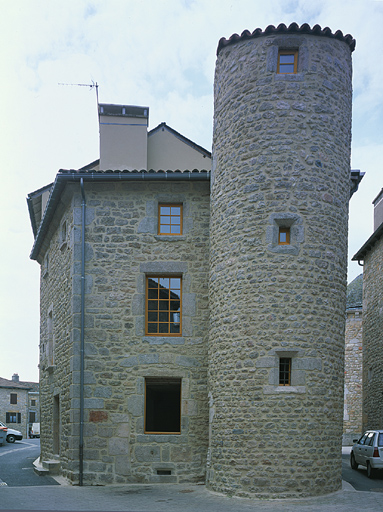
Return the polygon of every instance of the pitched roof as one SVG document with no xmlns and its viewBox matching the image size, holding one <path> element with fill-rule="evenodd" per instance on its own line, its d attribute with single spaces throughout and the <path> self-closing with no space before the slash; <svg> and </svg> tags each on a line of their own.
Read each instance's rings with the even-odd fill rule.
<svg viewBox="0 0 383 512">
<path fill-rule="evenodd" d="M 376 243 L 383 235 L 383 223 L 380 224 L 380 225 L 365 243 L 359 250 L 352 258 L 352 261 L 364 261 L 364 260 L 366 256 L 372 249 Z"/>
<path fill-rule="evenodd" d="M 358 275 L 347 287 L 347 295 L 346 308 L 347 310 L 351 309 L 362 308 L 363 304 L 363 274 Z"/>
<path fill-rule="evenodd" d="M 33 391 L 39 391 L 39 383 L 26 381 L 21 381 L 17 382 L 0 377 L 0 387 L 4 388 L 23 389 Z"/>
<path fill-rule="evenodd" d="M 264 31 L 259 28 L 255 29 L 252 33 L 248 30 L 243 31 L 240 36 L 235 33 L 228 39 L 223 37 L 219 41 L 217 49 L 217 56 L 221 50 L 227 46 L 243 41 L 267 35 L 280 34 L 310 34 L 312 35 L 333 38 L 343 41 L 349 46 L 351 52 L 355 49 L 356 43 L 355 39 L 349 34 L 345 35 L 345 37 L 340 29 L 333 34 L 330 28 L 327 27 L 323 29 L 317 24 L 312 28 L 306 23 L 300 26 L 296 23 L 291 23 L 288 27 L 283 23 L 275 27 L 273 25 L 269 25 Z"/>
<path fill-rule="evenodd" d="M 201 146 L 195 143 L 175 130 L 169 126 L 165 122 L 159 123 L 159 125 L 148 132 L 148 137 L 149 137 L 158 131 L 162 130 L 163 128 L 167 130 L 177 138 L 194 149 L 206 156 L 211 158 L 211 152 L 207 150 Z"/>
</svg>

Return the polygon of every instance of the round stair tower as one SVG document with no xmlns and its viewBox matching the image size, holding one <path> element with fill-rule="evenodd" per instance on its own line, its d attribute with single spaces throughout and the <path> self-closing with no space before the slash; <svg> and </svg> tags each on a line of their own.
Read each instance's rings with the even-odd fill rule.
<svg viewBox="0 0 383 512">
<path fill-rule="evenodd" d="M 212 490 L 240 496 L 277 497 L 318 495 L 335 491 L 341 488 L 341 444 L 342 436 L 344 339 L 346 290 L 348 211 L 350 192 L 350 164 L 352 81 L 351 55 L 356 43 L 351 36 L 314 26 L 292 24 L 248 32 L 220 40 L 217 52 L 215 87 L 212 188 L 211 193 L 209 385 L 210 420 L 207 483 Z"/>
</svg>

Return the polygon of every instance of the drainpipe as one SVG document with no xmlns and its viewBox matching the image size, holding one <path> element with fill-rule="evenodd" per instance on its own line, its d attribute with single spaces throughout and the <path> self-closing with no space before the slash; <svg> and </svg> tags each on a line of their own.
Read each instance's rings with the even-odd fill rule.
<svg viewBox="0 0 383 512">
<path fill-rule="evenodd" d="M 80 428 L 79 451 L 79 485 L 83 486 L 83 456 L 84 434 L 84 340 L 85 318 L 85 224 L 86 202 L 85 198 L 83 178 L 81 178 L 80 183 L 82 199 L 81 207 L 82 211 L 81 251 L 81 310 L 80 355 Z"/>
</svg>

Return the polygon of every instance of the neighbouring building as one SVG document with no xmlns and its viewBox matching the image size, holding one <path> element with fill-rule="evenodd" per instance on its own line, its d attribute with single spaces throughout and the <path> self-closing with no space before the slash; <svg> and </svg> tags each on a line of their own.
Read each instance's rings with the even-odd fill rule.
<svg viewBox="0 0 383 512">
<path fill-rule="evenodd" d="M 363 429 L 383 429 L 383 320 L 383 188 L 373 201 L 374 209 L 374 232 L 352 259 L 363 264 Z"/>
<path fill-rule="evenodd" d="M 362 340 L 363 324 L 362 320 L 363 300 L 363 275 L 359 274 L 347 287 L 346 317 L 345 340 L 345 371 L 344 396 L 343 445 L 352 445 L 354 439 L 359 438 L 362 433 L 362 350 Z"/>
<path fill-rule="evenodd" d="M 0 378 L 0 421 L 7 424 L 10 427 L 20 431 L 25 439 L 28 437 L 29 431 L 32 423 L 40 421 L 39 384 L 35 382 L 20 381 L 19 376 L 16 372 L 10 380 L 4 378 Z"/>
<path fill-rule="evenodd" d="M 206 481 L 210 489 L 236 495 L 278 497 L 315 495 L 335 491 L 341 487 L 341 453 L 343 406 L 348 204 L 364 173 L 350 170 L 351 114 L 351 55 L 356 43 L 351 36 L 320 27 L 291 24 L 243 33 L 219 41 L 215 80 L 213 155 L 163 123 L 148 133 L 148 107 L 100 104 L 100 159 L 78 170 L 59 170 L 53 183 L 27 196 L 35 240 L 31 255 L 41 266 L 41 338 L 40 343 L 41 461 L 58 460 L 62 474 L 75 484 Z"/>
</svg>

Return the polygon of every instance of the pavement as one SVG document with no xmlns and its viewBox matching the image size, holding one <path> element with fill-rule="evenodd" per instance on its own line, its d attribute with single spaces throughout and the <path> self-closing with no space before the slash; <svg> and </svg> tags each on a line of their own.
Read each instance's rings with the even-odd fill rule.
<svg viewBox="0 0 383 512">
<path fill-rule="evenodd" d="M 68 485 L 65 480 L 58 477 L 58 482 L 62 485 L 30 487 L 0 487 L 0 510 L 14 510 L 44 511 L 48 510 L 63 511 L 114 511 L 137 512 L 258 512 L 350 512 L 363 510 L 370 512 L 383 512 L 383 492 L 379 489 L 374 490 L 373 483 L 370 491 L 356 491 L 350 484 L 343 482 L 342 490 L 328 495 L 312 498 L 264 500 L 229 497 L 207 490 L 204 485 L 188 484 L 138 484 L 101 486 L 87 486 L 81 487 Z"/>
</svg>

